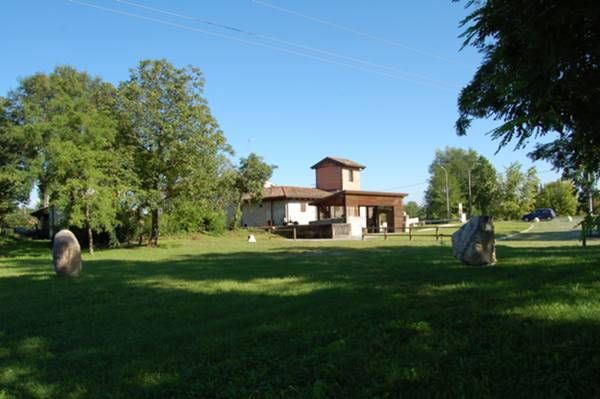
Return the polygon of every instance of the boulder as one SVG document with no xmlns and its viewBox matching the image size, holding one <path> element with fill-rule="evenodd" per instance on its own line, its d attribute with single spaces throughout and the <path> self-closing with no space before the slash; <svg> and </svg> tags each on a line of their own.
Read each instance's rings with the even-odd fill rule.
<svg viewBox="0 0 600 399">
<path fill-rule="evenodd" d="M 81 249 L 78 241 L 74 234 L 70 231 L 65 229 L 58 232 L 54 237 L 53 250 L 53 261 L 56 274 L 60 277 L 78 276 L 81 272 L 82 267 L 81 254 Z"/>
<path fill-rule="evenodd" d="M 456 258 L 462 262 L 469 265 L 492 265 L 496 263 L 495 242 L 495 235 L 492 217 L 488 216 L 477 216 L 471 218 L 469 222 L 465 224 L 457 231 L 452 236 L 453 253 Z"/>
</svg>

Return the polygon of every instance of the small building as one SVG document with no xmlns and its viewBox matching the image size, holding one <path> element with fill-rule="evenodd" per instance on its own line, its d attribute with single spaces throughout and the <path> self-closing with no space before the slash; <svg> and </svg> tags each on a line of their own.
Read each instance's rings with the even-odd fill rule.
<svg viewBox="0 0 600 399">
<path fill-rule="evenodd" d="M 37 218 L 38 222 L 35 228 L 35 237 L 43 239 L 52 239 L 55 233 L 59 230 L 61 225 L 64 221 L 64 214 L 58 210 L 55 205 L 41 208 L 31 213 L 31 215 Z"/>
<path fill-rule="evenodd" d="M 361 181 L 360 172 L 365 169 L 364 165 L 347 159 L 335 157 L 327 157 L 310 167 L 315 170 L 316 188 L 270 185 L 264 188 L 262 203 L 255 203 L 248 200 L 242 205 L 242 225 L 255 227 L 293 225 L 307 225 L 348 224 L 352 236 L 361 236 L 363 227 L 372 232 L 379 232 L 385 229 L 390 232 L 403 230 L 406 226 L 403 208 L 403 198 L 408 194 L 402 193 L 374 192 L 361 190 Z"/>
</svg>

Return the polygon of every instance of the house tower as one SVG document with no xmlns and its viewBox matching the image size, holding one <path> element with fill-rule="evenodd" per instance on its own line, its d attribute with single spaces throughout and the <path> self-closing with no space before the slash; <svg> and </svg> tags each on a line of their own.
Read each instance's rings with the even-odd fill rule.
<svg viewBox="0 0 600 399">
<path fill-rule="evenodd" d="M 365 166 L 344 158 L 332 157 L 326 157 L 311 167 L 316 173 L 316 188 L 327 191 L 334 192 L 349 190 L 359 191 L 361 189 L 360 184 L 360 173 L 365 167 Z"/>
</svg>

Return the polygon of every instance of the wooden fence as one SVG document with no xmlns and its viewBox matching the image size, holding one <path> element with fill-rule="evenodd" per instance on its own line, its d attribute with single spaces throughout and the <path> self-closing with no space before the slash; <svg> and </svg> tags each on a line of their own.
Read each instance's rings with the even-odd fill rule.
<svg viewBox="0 0 600 399">
<path fill-rule="evenodd" d="M 449 237 L 452 235 L 443 233 L 443 229 L 456 229 L 460 227 L 460 225 L 412 225 L 405 229 L 405 232 L 388 232 L 388 228 L 382 228 L 380 232 L 369 232 L 367 227 L 362 229 L 362 240 L 365 240 L 369 236 L 380 236 L 387 240 L 389 236 L 407 236 L 411 242 L 414 237 L 435 237 L 435 240 L 443 243 L 445 237 Z M 291 226 L 265 226 L 259 229 L 272 233 L 288 233 L 295 242 L 298 238 L 298 230 L 300 226 L 293 225 Z M 419 231 L 428 231 L 431 230 L 432 234 L 414 234 Z"/>
<path fill-rule="evenodd" d="M 441 240 L 442 244 L 445 236 L 449 238 L 450 234 L 445 234 L 440 230 L 447 229 L 457 229 L 460 225 L 434 226 L 421 225 L 415 226 L 408 226 L 407 232 L 388 232 L 386 228 L 382 228 L 383 232 L 375 233 L 369 233 L 367 228 L 362 228 L 362 239 L 365 240 L 367 236 L 383 236 L 384 240 L 388 240 L 388 236 L 408 236 L 410 242 L 415 237 L 435 237 L 436 242 Z M 420 230 L 423 231 L 423 230 L 432 231 L 432 234 L 414 234 Z"/>
</svg>

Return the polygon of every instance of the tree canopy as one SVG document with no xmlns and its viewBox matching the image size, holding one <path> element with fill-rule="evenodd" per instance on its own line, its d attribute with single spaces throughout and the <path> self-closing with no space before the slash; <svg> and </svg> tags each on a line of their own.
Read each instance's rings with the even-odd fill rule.
<svg viewBox="0 0 600 399">
<path fill-rule="evenodd" d="M 93 252 L 92 230 L 114 233 L 116 201 L 119 190 L 125 182 L 123 177 L 128 173 L 124 163 L 124 153 L 116 146 L 117 124 L 114 111 L 116 95 L 116 89 L 110 84 L 67 66 L 60 66 L 48 75 L 39 73 L 21 80 L 18 88 L 10 93 L 6 102 L 9 112 L 9 123 L 3 134 L 16 140 L 26 149 L 30 149 L 28 156 L 22 159 L 21 164 L 30 170 L 33 178 L 37 181 L 44 205 L 51 203 L 60 206 L 67 224 L 87 230 L 90 253 Z M 32 179 L 24 180 L 27 194 L 31 188 Z"/>
<path fill-rule="evenodd" d="M 544 142 L 538 141 L 531 155 L 534 159 L 547 159 L 557 168 L 569 170 L 583 169 L 587 172 L 598 173 L 600 162 L 600 120 L 597 116 L 600 101 L 600 2 L 593 0 L 568 1 L 552 0 L 537 1 L 523 0 L 491 0 L 481 1 L 467 0 L 466 7 L 474 9 L 463 21 L 465 46 L 475 46 L 483 55 L 483 61 L 471 81 L 461 92 L 458 102 L 460 115 L 456 123 L 457 133 L 464 136 L 475 118 L 494 118 L 502 123 L 491 132 L 492 137 L 500 140 L 501 147 L 513 142 L 519 147 L 544 136 Z"/>
<path fill-rule="evenodd" d="M 404 210 L 409 217 L 413 218 L 417 217 L 421 218 L 424 217 L 424 209 L 415 201 L 408 201 L 408 202 L 404 204 Z"/>
<path fill-rule="evenodd" d="M 446 218 L 446 212 L 445 173 L 442 165 L 448 173 L 448 184 L 451 213 L 457 215 L 458 203 L 463 203 L 463 209 L 467 210 L 472 214 L 486 214 L 490 212 L 497 193 L 497 178 L 495 169 L 487 159 L 471 149 L 467 150 L 451 147 L 441 150 L 437 150 L 429 169 L 430 175 L 429 185 L 425 193 L 425 210 L 429 218 L 437 219 Z M 472 209 L 468 209 L 469 175 L 471 176 L 471 186 Z"/>
<path fill-rule="evenodd" d="M 233 187 L 236 194 L 234 199 L 235 205 L 234 217 L 232 221 L 232 227 L 236 228 L 240 222 L 241 216 L 241 206 L 243 197 L 247 196 L 249 201 L 258 202 L 262 201 L 263 192 L 263 188 L 266 182 L 271 176 L 276 166 L 265 163 L 262 158 L 254 153 L 250 153 L 248 157 L 242 158 L 236 172 L 233 182 Z"/>
<path fill-rule="evenodd" d="M 522 215 L 533 210 L 535 206 L 535 202 L 539 191 L 539 186 L 540 182 L 535 168 L 529 168 L 526 173 L 522 171 L 522 165 L 518 162 L 514 162 L 505 168 L 504 174 L 499 177 L 499 184 L 498 200 L 495 210 L 495 216 L 505 219 L 520 219 Z"/>
<path fill-rule="evenodd" d="M 156 246 L 162 219 L 168 234 L 209 230 L 222 230 L 226 224 L 226 209 L 236 201 L 242 191 L 259 201 L 263 184 L 271 175 L 273 167 L 254 154 L 242 159 L 239 168 L 235 168 L 231 159 L 233 152 L 211 111 L 204 96 L 204 79 L 200 69 L 193 67 L 179 68 L 164 60 L 143 60 L 131 71 L 129 79 L 117 87 L 69 66 L 58 66 L 49 74 L 37 73 L 20 80 L 17 88 L 0 99 L 0 225 L 7 216 L 14 223 L 15 208 L 27 201 L 34 183 L 38 186 L 42 204 L 58 207 L 65 226 L 76 227 L 88 232 L 89 252 L 93 251 L 94 233 L 111 237 L 111 242 L 149 239 L 149 244 Z"/>
<path fill-rule="evenodd" d="M 553 208 L 558 215 L 574 215 L 577 211 L 578 202 L 575 193 L 575 188 L 572 181 L 558 180 L 545 184 L 543 187 L 537 198 L 537 206 L 541 208 Z"/>
<path fill-rule="evenodd" d="M 27 134 L 22 130 L 14 129 L 12 123 L 13 113 L 8 100 L 0 97 L 0 225 L 4 217 L 10 213 L 16 208 L 18 204 L 26 202 L 28 200 L 31 187 L 33 183 L 34 173 L 31 167 L 31 161 L 35 156 L 35 152 L 33 148 L 27 144 Z"/>
<path fill-rule="evenodd" d="M 489 215 L 502 219 L 519 219 L 522 215 L 534 209 L 539 191 L 540 181 L 534 167 L 523 172 L 521 163 L 515 162 L 506 167 L 503 173 L 498 173 L 489 160 L 471 149 L 467 150 L 449 147 L 443 150 L 437 150 L 433 161 L 430 167 L 430 178 L 428 187 L 425 193 L 425 203 L 424 207 L 427 217 L 433 219 L 446 219 L 445 173 L 441 166 L 445 168 L 448 172 L 449 197 L 452 216 L 456 218 L 459 203 L 463 203 L 463 210 L 469 213 L 468 201 L 469 185 L 469 172 L 471 176 L 470 184 L 472 204 L 471 215 Z"/>
<path fill-rule="evenodd" d="M 204 79 L 200 69 L 193 67 L 177 68 L 165 60 L 145 60 L 140 62 L 137 68 L 131 70 L 130 78 L 120 86 L 119 107 L 124 119 L 125 141 L 132 152 L 140 185 L 140 194 L 143 198 L 142 204 L 151 211 L 150 245 L 157 245 L 161 212 L 172 207 L 180 198 L 198 195 L 207 200 L 207 193 L 219 186 L 219 164 L 223 160 L 222 153 L 233 153 L 212 114 L 203 95 Z"/>
</svg>

